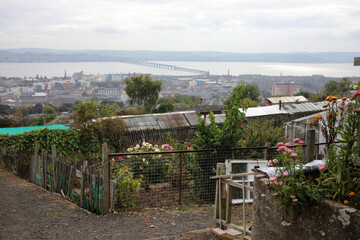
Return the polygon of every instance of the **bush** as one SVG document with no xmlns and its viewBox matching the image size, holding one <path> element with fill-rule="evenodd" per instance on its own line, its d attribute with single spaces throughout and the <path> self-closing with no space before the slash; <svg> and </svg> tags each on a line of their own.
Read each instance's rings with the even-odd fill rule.
<svg viewBox="0 0 360 240">
<path fill-rule="evenodd" d="M 120 164 L 118 164 L 112 168 L 112 172 L 113 172 L 112 176 L 116 176 L 115 177 L 117 184 L 117 186 L 116 193 L 120 203 L 121 207 L 128 211 L 132 211 L 135 208 L 136 204 L 136 199 L 138 191 L 142 181 L 141 179 L 134 179 L 133 174 L 127 166 L 123 167 L 122 168 Z"/>
</svg>

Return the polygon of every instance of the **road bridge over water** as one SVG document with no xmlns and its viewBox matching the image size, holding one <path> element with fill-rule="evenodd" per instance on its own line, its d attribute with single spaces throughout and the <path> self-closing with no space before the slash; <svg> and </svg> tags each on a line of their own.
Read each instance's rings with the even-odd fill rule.
<svg viewBox="0 0 360 240">
<path fill-rule="evenodd" d="M 178 67 L 174 65 L 165 64 L 153 62 L 145 61 L 141 62 L 138 62 L 137 64 L 150 67 L 157 68 L 167 69 L 170 70 L 187 72 L 204 75 L 210 75 L 209 71 L 206 71 L 195 69 L 180 67 Z"/>
</svg>

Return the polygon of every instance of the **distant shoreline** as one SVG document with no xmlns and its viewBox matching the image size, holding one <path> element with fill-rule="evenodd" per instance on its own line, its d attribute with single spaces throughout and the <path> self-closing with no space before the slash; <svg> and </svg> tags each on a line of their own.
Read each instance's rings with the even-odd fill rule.
<svg viewBox="0 0 360 240">
<path fill-rule="evenodd" d="M 112 62 L 131 63 L 145 61 L 172 61 L 195 62 L 252 62 L 256 63 L 260 62 L 277 63 L 353 63 L 355 57 L 360 57 L 360 52 L 305 52 L 283 53 L 240 53 L 228 52 L 196 51 L 185 51 L 181 52 L 173 51 L 140 51 L 98 50 L 63 50 L 45 49 L 26 48 L 22 49 L 14 49 L 0 50 L 0 62 L 15 63 L 44 63 L 67 62 Z"/>
</svg>

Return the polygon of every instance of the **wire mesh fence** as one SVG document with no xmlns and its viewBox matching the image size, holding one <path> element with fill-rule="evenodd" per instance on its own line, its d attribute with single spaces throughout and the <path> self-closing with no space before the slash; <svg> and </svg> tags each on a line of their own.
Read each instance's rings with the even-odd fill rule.
<svg viewBox="0 0 360 240">
<path fill-rule="evenodd" d="M 125 208 L 134 208 L 169 207 L 175 206 L 181 204 L 198 204 L 214 202 L 215 198 L 215 181 L 208 178 L 216 174 L 216 164 L 220 162 L 224 163 L 226 159 L 264 159 L 265 146 L 256 148 L 238 149 L 195 150 L 187 151 L 157 152 L 133 153 L 113 153 L 109 154 L 109 159 L 111 163 L 111 178 L 114 182 L 112 192 L 112 209 L 116 211 L 120 211 Z"/>
</svg>

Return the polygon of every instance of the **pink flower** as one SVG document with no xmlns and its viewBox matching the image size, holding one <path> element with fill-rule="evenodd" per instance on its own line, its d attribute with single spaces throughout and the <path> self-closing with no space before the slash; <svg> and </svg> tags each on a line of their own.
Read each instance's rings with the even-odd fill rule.
<svg viewBox="0 0 360 240">
<path fill-rule="evenodd" d="M 286 177 L 290 176 L 289 175 L 289 173 L 287 172 L 283 172 L 283 176 Z"/>
<path fill-rule="evenodd" d="M 356 91 L 352 97 L 354 98 L 359 95 L 360 95 L 360 90 L 357 91 L 357 93 Z"/>
<path fill-rule="evenodd" d="M 278 151 L 285 150 L 287 148 L 284 146 L 282 146 L 278 148 Z"/>
<path fill-rule="evenodd" d="M 297 137 L 296 140 L 295 138 L 293 142 L 296 143 L 300 141 L 299 137 L 298 139 Z"/>
<path fill-rule="evenodd" d="M 164 149 L 171 149 L 173 152 L 174 148 L 168 144 L 165 144 L 163 145 Z"/>
<path fill-rule="evenodd" d="M 293 150 L 289 150 L 287 151 L 289 154 L 293 153 Z"/>
<path fill-rule="evenodd" d="M 295 153 L 293 153 L 289 156 L 292 158 L 296 158 L 298 155 Z"/>
<path fill-rule="evenodd" d="M 304 144 L 304 142 L 302 141 L 300 141 L 299 144 Z"/>
<path fill-rule="evenodd" d="M 283 182 L 279 182 L 278 185 L 281 187 L 283 184 Z"/>
<path fill-rule="evenodd" d="M 290 143 L 286 143 L 285 146 L 288 147 L 290 146 Z"/>
<path fill-rule="evenodd" d="M 277 178 L 276 177 L 272 177 L 268 179 L 270 180 L 268 181 L 273 182 L 277 180 Z"/>
<path fill-rule="evenodd" d="M 286 155 L 287 153 L 288 152 L 283 152 L 283 155 Z"/>
<path fill-rule="evenodd" d="M 324 166 L 326 165 L 319 165 L 318 167 L 319 171 L 324 171 L 326 167 Z"/>
<path fill-rule="evenodd" d="M 282 142 L 278 143 L 277 142 L 277 146 L 279 146 L 279 147 L 284 145 L 284 143 Z"/>
</svg>

